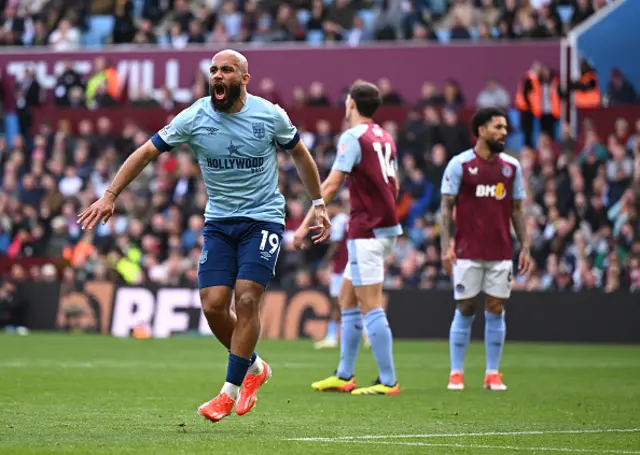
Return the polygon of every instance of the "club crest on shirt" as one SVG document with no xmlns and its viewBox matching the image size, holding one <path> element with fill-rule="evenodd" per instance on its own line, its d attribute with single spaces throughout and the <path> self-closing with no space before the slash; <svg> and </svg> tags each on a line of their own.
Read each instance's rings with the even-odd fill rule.
<svg viewBox="0 0 640 455">
<path fill-rule="evenodd" d="M 255 138 L 259 139 L 263 139 L 265 136 L 265 126 L 264 122 L 255 122 L 253 123 L 252 124 L 253 134 Z"/>
<path fill-rule="evenodd" d="M 513 175 L 513 172 L 511 167 L 507 165 L 504 165 L 502 169 L 502 173 L 504 177 L 509 178 Z"/>
</svg>

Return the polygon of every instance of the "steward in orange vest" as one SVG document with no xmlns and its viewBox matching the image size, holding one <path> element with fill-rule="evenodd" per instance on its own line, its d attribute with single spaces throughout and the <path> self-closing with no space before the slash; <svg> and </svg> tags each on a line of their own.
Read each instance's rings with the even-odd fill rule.
<svg viewBox="0 0 640 455">
<path fill-rule="evenodd" d="M 519 82 L 513 105 L 520 111 L 520 118 L 521 128 L 524 134 L 525 144 L 529 146 L 534 146 L 533 132 L 534 118 L 538 119 L 540 123 L 540 130 L 550 136 L 552 140 L 555 136 L 556 124 L 561 115 L 561 92 L 559 78 L 553 74 L 548 67 L 535 65 L 527 72 L 524 78 Z"/>
<path fill-rule="evenodd" d="M 546 113 L 543 112 L 544 100 L 543 85 L 546 83 L 550 92 L 548 93 L 550 106 L 550 113 L 555 119 L 559 119 L 561 115 L 561 95 L 559 80 L 557 76 L 552 76 L 549 70 L 549 82 L 542 79 L 535 73 L 529 71 L 525 80 L 520 82 L 518 88 L 515 98 L 515 107 L 522 111 L 531 112 L 535 117 L 540 118 Z"/>
<path fill-rule="evenodd" d="M 598 78 L 594 69 L 584 60 L 581 61 L 581 76 L 579 80 L 572 82 L 571 87 L 570 87 L 574 95 L 574 104 L 577 109 L 601 107 L 601 96 Z"/>
</svg>

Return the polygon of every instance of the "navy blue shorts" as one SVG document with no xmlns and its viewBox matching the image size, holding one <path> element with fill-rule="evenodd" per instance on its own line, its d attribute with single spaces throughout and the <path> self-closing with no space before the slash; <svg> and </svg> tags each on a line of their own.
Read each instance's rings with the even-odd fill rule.
<svg viewBox="0 0 640 455">
<path fill-rule="evenodd" d="M 246 218 L 232 218 L 228 219 L 206 222 L 203 232 L 204 245 L 200 261 L 198 274 L 199 288 L 205 288 L 213 286 L 226 286 L 234 288 L 236 280 L 248 280 L 260 284 L 266 288 L 269 282 L 273 278 L 284 229 L 284 225 L 278 223 L 258 221 Z"/>
</svg>

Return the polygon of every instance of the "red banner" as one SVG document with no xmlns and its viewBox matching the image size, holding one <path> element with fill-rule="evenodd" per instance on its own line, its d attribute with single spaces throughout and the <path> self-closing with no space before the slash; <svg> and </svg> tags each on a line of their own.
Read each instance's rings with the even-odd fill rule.
<svg viewBox="0 0 640 455">
<path fill-rule="evenodd" d="M 440 85 L 449 77 L 457 80 L 467 100 L 472 101 L 482 89 L 488 76 L 496 76 L 509 91 L 515 91 L 517 81 L 530 67 L 535 59 L 558 70 L 560 66 L 560 42 L 536 42 L 532 43 L 505 43 L 438 45 L 409 43 L 385 45 L 367 45 L 355 48 L 341 45 L 314 47 L 291 45 L 262 47 L 235 46 L 247 56 L 253 80 L 249 90 L 256 91 L 261 78 L 272 78 L 286 105 L 291 101 L 292 87 L 299 86 L 307 89 L 313 81 L 321 81 L 325 86 L 327 94 L 334 101 L 339 99 L 341 91 L 355 80 L 361 78 L 374 82 L 383 77 L 388 78 L 405 101 L 414 102 L 419 98 L 422 84 L 428 80 Z M 164 86 L 169 88 L 180 103 L 189 100 L 195 72 L 199 69 L 207 74 L 211 58 L 219 49 L 211 45 L 180 50 L 136 47 L 129 49 L 88 51 L 65 53 L 55 52 L 3 51 L 0 55 L 0 71 L 20 79 L 28 67 L 34 67 L 39 81 L 47 89 L 52 89 L 65 61 L 71 61 L 80 74 L 90 74 L 94 57 L 103 56 L 114 66 L 127 89 L 129 98 L 136 99 L 142 95 L 157 92 Z"/>
</svg>

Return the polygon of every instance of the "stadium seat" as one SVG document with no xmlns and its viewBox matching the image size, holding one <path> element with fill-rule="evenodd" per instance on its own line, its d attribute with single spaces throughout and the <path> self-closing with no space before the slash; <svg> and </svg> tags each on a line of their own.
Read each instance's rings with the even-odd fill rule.
<svg viewBox="0 0 640 455">
<path fill-rule="evenodd" d="M 313 45 L 321 45 L 324 41 L 324 32 L 320 30 L 308 30 L 307 33 L 306 40 L 308 44 Z"/>
<path fill-rule="evenodd" d="M 301 26 L 305 28 L 311 16 L 311 14 L 308 10 L 302 9 L 301 9 L 297 11 L 297 18 Z"/>
<path fill-rule="evenodd" d="M 135 19 L 137 20 L 141 18 L 143 13 L 144 8 L 145 0 L 133 0 L 133 14 Z"/>
<path fill-rule="evenodd" d="M 4 131 L 7 142 L 9 144 L 13 143 L 13 139 L 16 135 L 21 134 L 19 123 L 19 120 L 17 115 L 13 113 L 5 113 L 4 118 Z"/>
<path fill-rule="evenodd" d="M 517 153 L 518 153 L 524 145 L 524 135 L 521 131 L 517 131 L 509 134 L 506 142 L 507 148 Z"/>
<path fill-rule="evenodd" d="M 533 141 L 533 146 L 536 147 L 537 145 L 537 140 L 541 130 L 540 126 L 540 122 L 538 118 L 534 118 L 532 133 Z"/>
<path fill-rule="evenodd" d="M 448 43 L 450 40 L 450 30 L 448 29 L 440 29 L 435 32 L 437 37 L 440 42 L 444 43 Z"/>
<path fill-rule="evenodd" d="M 520 115 L 518 110 L 514 108 L 510 108 L 508 112 L 508 119 L 509 125 L 512 131 L 520 131 Z"/>
<path fill-rule="evenodd" d="M 88 46 L 94 47 L 103 45 L 112 34 L 114 23 L 114 16 L 99 15 L 89 17 L 89 31 L 83 35 L 83 41 Z"/>
<path fill-rule="evenodd" d="M 376 15 L 375 11 L 369 10 L 360 10 L 357 14 L 363 21 L 366 32 L 373 33 L 374 31 L 374 26 Z"/>
<path fill-rule="evenodd" d="M 573 15 L 574 11 L 574 7 L 571 5 L 559 5 L 556 9 L 561 19 L 561 20 L 564 24 L 569 23 Z"/>
</svg>

